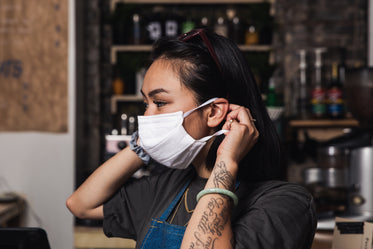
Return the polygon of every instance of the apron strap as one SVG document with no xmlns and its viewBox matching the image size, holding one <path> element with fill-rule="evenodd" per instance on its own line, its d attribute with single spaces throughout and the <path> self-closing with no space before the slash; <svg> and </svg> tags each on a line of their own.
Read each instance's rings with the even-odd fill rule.
<svg viewBox="0 0 373 249">
<path fill-rule="evenodd" d="M 165 211 L 160 218 L 160 221 L 166 221 L 166 220 L 169 216 L 176 205 L 177 204 L 184 193 L 189 184 L 190 184 L 191 180 L 188 180 L 186 183 L 172 202 Z"/>
</svg>

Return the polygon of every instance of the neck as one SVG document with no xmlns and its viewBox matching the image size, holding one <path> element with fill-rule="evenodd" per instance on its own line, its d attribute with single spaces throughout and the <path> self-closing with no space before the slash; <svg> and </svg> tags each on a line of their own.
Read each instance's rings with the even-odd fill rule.
<svg viewBox="0 0 373 249">
<path fill-rule="evenodd" d="M 199 177 L 205 178 L 209 178 L 211 174 L 211 171 L 207 169 L 206 162 L 207 155 L 211 146 L 213 139 L 210 139 L 207 143 L 199 153 L 192 163 Z"/>
<path fill-rule="evenodd" d="M 205 166 L 197 167 L 199 166 L 194 166 L 199 177 L 207 179 L 210 177 L 211 173 L 211 171 L 209 171 Z"/>
</svg>

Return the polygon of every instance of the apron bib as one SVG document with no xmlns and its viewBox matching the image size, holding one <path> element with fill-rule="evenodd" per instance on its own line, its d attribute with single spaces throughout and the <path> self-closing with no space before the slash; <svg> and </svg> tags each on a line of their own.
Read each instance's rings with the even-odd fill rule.
<svg viewBox="0 0 373 249">
<path fill-rule="evenodd" d="M 179 249 L 181 245 L 182 241 L 186 228 L 187 227 L 167 223 L 166 221 L 174 208 L 177 204 L 184 193 L 186 189 L 190 183 L 190 181 L 188 181 L 181 190 L 159 219 L 152 219 L 150 227 L 141 245 L 140 249 L 158 249 L 162 248 L 173 249 Z"/>
<path fill-rule="evenodd" d="M 187 188 L 191 181 L 188 181 L 181 190 L 159 219 L 152 219 L 150 227 L 141 245 L 140 249 L 179 249 L 181 245 L 182 241 L 186 228 L 187 227 L 171 224 L 166 222 L 166 221 L 174 208 L 177 204 Z M 236 190 L 239 185 L 239 180 L 236 183 Z"/>
</svg>

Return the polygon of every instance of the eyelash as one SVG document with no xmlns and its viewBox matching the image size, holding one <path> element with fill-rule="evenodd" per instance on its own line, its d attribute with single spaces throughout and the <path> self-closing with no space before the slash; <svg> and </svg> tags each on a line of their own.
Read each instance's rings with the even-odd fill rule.
<svg viewBox="0 0 373 249">
<path fill-rule="evenodd" d="M 158 109 L 159 108 L 163 106 L 166 105 L 166 102 L 160 101 L 153 101 L 154 104 L 157 105 Z"/>
<path fill-rule="evenodd" d="M 153 101 L 153 103 L 158 107 L 156 108 L 160 108 L 168 103 L 161 101 L 160 101 Z M 148 103 L 144 102 L 145 109 L 147 109 L 149 105 Z"/>
</svg>

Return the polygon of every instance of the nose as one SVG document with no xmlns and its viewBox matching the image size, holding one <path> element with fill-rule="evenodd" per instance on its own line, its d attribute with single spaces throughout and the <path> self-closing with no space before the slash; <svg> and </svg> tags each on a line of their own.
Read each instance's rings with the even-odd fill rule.
<svg viewBox="0 0 373 249">
<path fill-rule="evenodd" d="M 151 105 L 147 105 L 149 106 L 147 107 L 144 113 L 144 117 L 145 116 L 155 115 L 156 113 L 154 109 Z"/>
</svg>

